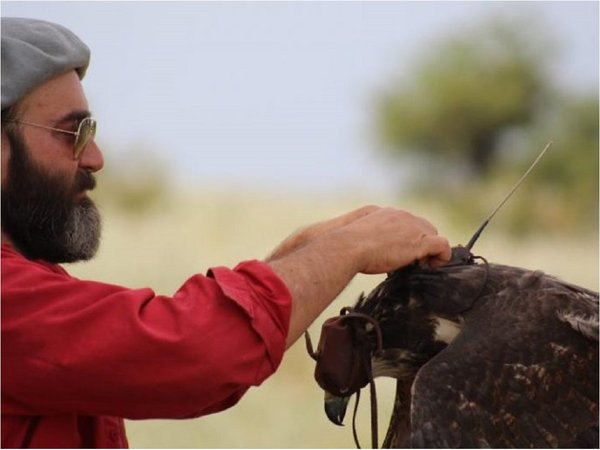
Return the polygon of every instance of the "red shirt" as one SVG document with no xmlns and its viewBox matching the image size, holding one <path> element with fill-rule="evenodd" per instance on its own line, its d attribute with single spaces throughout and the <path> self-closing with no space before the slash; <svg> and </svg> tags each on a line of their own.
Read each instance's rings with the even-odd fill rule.
<svg viewBox="0 0 600 450">
<path fill-rule="evenodd" d="M 222 267 L 212 268 L 207 276 L 195 275 L 188 279 L 172 297 L 158 296 L 150 289 L 131 289 L 104 283 L 75 279 L 58 265 L 28 260 L 7 245 L 2 245 L 1 375 L 2 387 L 2 447 L 20 447 L 28 440 L 31 447 L 127 447 L 123 419 L 191 418 L 223 410 L 235 404 L 250 386 L 258 385 L 276 370 L 283 356 L 291 306 L 290 293 L 280 278 L 263 261 L 242 262 L 233 270 Z"/>
</svg>

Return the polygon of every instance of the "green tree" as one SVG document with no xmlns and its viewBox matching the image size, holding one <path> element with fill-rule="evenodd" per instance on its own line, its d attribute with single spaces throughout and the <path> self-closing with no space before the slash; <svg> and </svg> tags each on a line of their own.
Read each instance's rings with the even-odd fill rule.
<svg viewBox="0 0 600 450">
<path fill-rule="evenodd" d="M 523 24 L 511 17 L 491 20 L 457 35 L 448 37 L 435 46 L 418 62 L 408 77 L 396 78 L 376 99 L 375 122 L 380 145 L 394 161 L 414 167 L 413 184 L 420 196 L 439 201 L 455 221 L 474 228 L 519 177 L 547 141 L 554 140 L 554 146 L 518 194 L 508 212 L 496 221 L 516 232 L 544 229 L 563 230 L 581 225 L 597 227 L 598 209 L 598 92 L 582 98 L 561 91 L 552 83 L 550 65 L 556 53 L 551 37 L 531 23 Z"/>
<path fill-rule="evenodd" d="M 512 129 L 530 123 L 549 92 L 549 88 L 545 69 L 549 43 L 533 40 L 532 34 L 523 32 L 519 26 L 508 20 L 494 20 L 483 26 L 444 41 L 420 62 L 410 80 L 396 80 L 379 98 L 377 115 L 378 133 L 385 148 L 394 153 L 413 152 L 425 157 L 452 163 L 465 164 L 470 176 L 486 176 L 499 149 L 503 134 Z"/>
</svg>

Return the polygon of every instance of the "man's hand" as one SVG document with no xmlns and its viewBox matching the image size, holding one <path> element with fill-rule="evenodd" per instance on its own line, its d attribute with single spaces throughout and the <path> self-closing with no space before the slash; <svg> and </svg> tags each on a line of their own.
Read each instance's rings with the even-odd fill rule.
<svg viewBox="0 0 600 450">
<path fill-rule="evenodd" d="M 301 229 L 284 240 L 271 254 L 267 259 L 267 261 L 278 259 L 291 253 L 300 248 L 317 237 L 348 224 L 356 220 L 381 208 L 370 205 L 355 210 L 332 219 L 314 224 Z"/>
<path fill-rule="evenodd" d="M 437 229 L 427 221 L 406 211 L 389 208 L 382 208 L 370 205 L 358 209 L 332 219 L 303 228 L 286 239 L 272 252 L 266 261 L 272 261 L 287 256 L 317 238 L 324 237 L 336 238 L 339 236 L 327 234 L 334 232 L 345 232 L 351 235 L 352 245 L 365 251 L 365 264 L 357 272 L 374 274 L 388 272 L 416 261 L 426 262 L 433 267 L 438 267 L 450 259 L 450 246 L 445 238 L 437 235 Z M 395 245 L 391 247 L 387 245 L 387 237 Z"/>
<path fill-rule="evenodd" d="M 379 208 L 350 223 L 337 231 L 349 233 L 362 255 L 359 259 L 358 271 L 369 274 L 386 273 L 405 266 L 417 261 L 426 262 L 433 267 L 439 266 L 450 259 L 451 255 L 450 246 L 446 238 L 439 236 L 436 228 L 428 221 L 406 211 L 389 208 Z"/>
<path fill-rule="evenodd" d="M 417 261 L 426 262 L 433 267 L 439 266 L 450 259 L 451 251 L 448 241 L 444 237 L 438 236 L 435 227 L 424 219 L 402 210 L 368 206 L 335 218 L 303 229 L 284 241 L 267 260 L 273 269 L 286 283 L 293 299 L 291 319 L 287 342 L 288 347 L 301 335 L 312 322 L 335 298 L 357 273 L 387 273 Z"/>
</svg>

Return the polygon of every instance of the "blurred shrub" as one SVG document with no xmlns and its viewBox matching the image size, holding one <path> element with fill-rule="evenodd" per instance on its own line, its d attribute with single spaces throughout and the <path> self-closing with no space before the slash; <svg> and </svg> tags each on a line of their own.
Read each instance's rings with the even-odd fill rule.
<svg viewBox="0 0 600 450">
<path fill-rule="evenodd" d="M 566 98 L 557 105 L 552 116 L 533 127 L 529 141 L 530 148 L 535 141 L 539 147 L 544 140 L 553 139 L 553 147 L 544 159 L 539 169 L 533 172 L 523 195 L 515 199 L 515 211 L 513 225 L 523 232 L 533 230 L 538 223 L 545 224 L 560 231 L 569 231 L 588 228 L 598 230 L 598 208 L 599 128 L 598 99 L 596 95 L 585 98 Z M 525 164 L 516 162 L 509 168 L 515 177 Z"/>
<path fill-rule="evenodd" d="M 526 26 L 512 18 L 497 18 L 445 39 L 418 63 L 409 77 L 395 79 L 377 98 L 375 120 L 378 139 L 382 149 L 398 164 L 409 164 L 413 167 L 412 188 L 417 195 L 437 202 L 457 224 L 476 228 L 525 170 L 547 141 L 554 140 L 555 144 L 496 222 L 517 235 L 536 230 L 559 231 L 598 227 L 598 92 L 593 92 L 584 98 L 556 89 L 549 74 L 549 61 L 554 52 L 550 37 L 530 24 Z"/>
</svg>

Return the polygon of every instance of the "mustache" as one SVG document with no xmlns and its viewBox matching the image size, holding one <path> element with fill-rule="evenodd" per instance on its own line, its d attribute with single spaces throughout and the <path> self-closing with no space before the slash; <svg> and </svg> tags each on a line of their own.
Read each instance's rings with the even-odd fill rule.
<svg viewBox="0 0 600 450">
<path fill-rule="evenodd" d="M 97 183 L 95 178 L 92 173 L 85 170 L 80 169 L 76 174 L 75 178 L 74 187 L 75 193 L 79 193 L 87 190 L 91 190 L 95 189 Z"/>
</svg>

